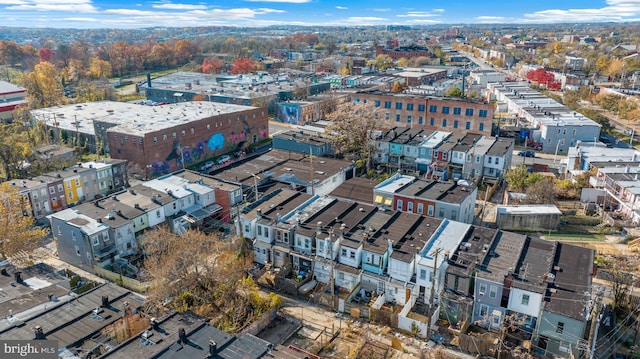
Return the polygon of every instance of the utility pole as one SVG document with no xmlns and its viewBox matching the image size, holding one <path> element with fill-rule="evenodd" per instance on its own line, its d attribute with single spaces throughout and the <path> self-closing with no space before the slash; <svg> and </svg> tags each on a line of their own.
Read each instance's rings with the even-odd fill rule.
<svg viewBox="0 0 640 359">
<path fill-rule="evenodd" d="M 591 325 L 589 335 L 589 339 L 588 344 L 589 346 L 587 358 L 592 359 L 594 358 L 598 332 L 600 320 L 599 316 L 600 316 L 601 305 L 600 302 L 604 294 L 604 287 L 599 287 L 596 291 L 594 304 L 592 309 L 591 316 Z"/>
<path fill-rule="evenodd" d="M 315 194 L 315 189 L 313 163 L 312 161 L 313 159 L 312 147 L 310 146 L 309 150 L 310 158 L 310 170 L 311 190 L 311 195 L 314 196 Z"/>
<path fill-rule="evenodd" d="M 330 264 L 331 264 L 330 268 L 331 272 L 330 275 L 331 305 L 332 311 L 335 310 L 335 288 L 334 290 L 335 284 L 334 269 L 333 246 L 333 227 L 331 227 L 329 233 L 329 241 L 330 249 L 329 247 L 330 255 Z"/>
<path fill-rule="evenodd" d="M 427 317 L 427 340 L 429 340 L 431 332 L 431 319 L 433 314 L 433 310 L 434 305 L 433 304 L 435 293 L 436 277 L 437 263 L 438 257 L 442 250 L 442 248 L 436 248 L 430 255 L 434 258 L 433 263 L 433 271 L 429 303 L 429 309 Z"/>
</svg>

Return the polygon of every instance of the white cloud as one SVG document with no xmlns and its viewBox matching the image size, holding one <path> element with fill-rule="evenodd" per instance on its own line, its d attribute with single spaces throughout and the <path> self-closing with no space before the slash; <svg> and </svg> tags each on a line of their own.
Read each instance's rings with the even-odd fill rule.
<svg viewBox="0 0 640 359">
<path fill-rule="evenodd" d="M 405 14 L 399 14 L 395 16 L 400 17 L 433 17 L 442 16 L 439 14 L 435 14 L 430 12 L 420 11 L 410 11 Z"/>
<path fill-rule="evenodd" d="M 388 12 L 392 10 L 391 8 L 374 8 L 373 11 L 380 12 Z"/>
<path fill-rule="evenodd" d="M 491 22 L 489 21 L 497 22 L 505 20 L 505 17 L 499 16 L 480 16 L 476 17 L 476 19 L 482 22 Z"/>
<path fill-rule="evenodd" d="M 640 0 L 606 0 L 607 6 L 600 8 L 570 9 L 549 9 L 525 14 L 521 21 L 527 22 L 546 23 L 557 22 L 580 21 L 584 22 L 593 21 L 628 21 L 636 17 L 640 12 Z"/>
<path fill-rule="evenodd" d="M 342 10 L 346 10 L 350 9 L 348 7 L 340 6 L 336 6 L 336 9 Z"/>
<path fill-rule="evenodd" d="M 98 11 L 92 4 L 91 0 L 24 0 L 20 1 L 6 0 L 0 0 L 6 3 L 12 3 L 14 4 L 6 7 L 5 10 L 24 11 L 50 11 L 71 12 L 94 13 Z"/>
<path fill-rule="evenodd" d="M 98 22 L 99 20 L 95 18 L 79 17 L 68 17 L 66 18 L 61 18 L 60 20 L 64 21 L 81 22 Z"/>
<path fill-rule="evenodd" d="M 160 3 L 158 4 L 153 4 L 152 7 L 155 8 L 159 9 L 180 10 L 203 10 L 207 8 L 205 5 L 187 4 L 165 3 Z"/>
<path fill-rule="evenodd" d="M 247 0 L 245 1 L 252 2 L 262 2 L 281 3 L 293 3 L 298 4 L 311 2 L 313 0 Z"/>
<path fill-rule="evenodd" d="M 27 2 L 26 1 L 18 0 L 0 0 L 0 5 L 20 5 L 27 4 Z"/>
<path fill-rule="evenodd" d="M 444 13 L 445 11 L 445 9 L 439 8 L 435 8 L 437 9 L 432 9 L 432 12 Z"/>
<path fill-rule="evenodd" d="M 388 19 L 386 18 L 374 17 L 350 17 L 348 18 L 343 20 L 343 21 L 352 25 L 369 25 L 378 24 L 381 22 L 388 21 Z"/>
<path fill-rule="evenodd" d="M 433 19 L 413 19 L 411 20 L 407 20 L 406 23 L 411 24 L 435 24 L 443 22 L 441 20 Z"/>
</svg>

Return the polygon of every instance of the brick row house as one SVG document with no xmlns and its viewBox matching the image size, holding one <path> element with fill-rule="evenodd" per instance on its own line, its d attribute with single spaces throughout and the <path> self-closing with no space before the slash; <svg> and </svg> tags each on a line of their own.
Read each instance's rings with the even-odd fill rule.
<svg viewBox="0 0 640 359">
<path fill-rule="evenodd" d="M 513 139 L 494 137 L 470 133 L 466 134 L 443 131 L 435 131 L 416 128 L 394 127 L 388 130 L 380 130 L 373 133 L 374 148 L 373 155 L 374 160 L 378 165 L 386 166 L 388 170 L 397 170 L 403 173 L 418 175 L 437 180 L 460 179 L 493 183 L 501 179 L 503 175 L 511 166 L 514 147 Z"/>
<path fill-rule="evenodd" d="M 124 257 L 140 253 L 138 238 L 145 230 L 166 223 L 174 232 L 179 233 L 194 225 L 201 225 L 205 219 L 227 220 L 232 208 L 242 201 L 242 192 L 241 188 L 195 172 L 183 171 L 145 182 L 103 198 L 85 203 L 48 215 L 53 236 L 57 243 L 58 254 L 63 261 L 92 272 L 95 265 L 105 266 L 113 263 L 115 256 Z"/>
<path fill-rule="evenodd" d="M 40 176 L 28 179 L 16 179 L 7 182 L 28 200 L 29 206 L 25 213 L 37 219 L 41 219 L 50 214 L 87 201 L 102 197 L 117 190 L 122 190 L 128 186 L 127 161 L 115 159 L 104 159 L 104 160 L 81 163 L 70 167 L 64 167 L 59 170 L 48 172 Z"/>
<path fill-rule="evenodd" d="M 447 319 L 453 326 L 472 322 L 498 335 L 504 326 L 517 323 L 520 339 L 538 347 L 538 351 L 568 358 L 588 329 L 589 302 L 577 300 L 585 294 L 575 289 L 591 286 L 593 255 L 592 250 L 554 242 L 542 241 L 519 234 L 476 226 L 451 219 L 413 213 L 388 209 L 381 205 L 323 196 L 297 195 L 289 189 L 280 189 L 271 197 L 262 199 L 239 216 L 244 236 L 254 242 L 256 261 L 270 267 L 291 269 L 291 283 L 315 283 L 314 300 L 346 312 L 355 307 L 366 313 L 373 309 L 397 308 L 397 328 L 408 330 L 417 325 L 422 336 L 426 334 L 428 318 L 434 324 L 438 318 Z M 403 195 L 401 190 L 432 183 L 398 176 L 395 181 L 406 181 L 394 195 Z M 570 298 L 573 305 L 562 306 Z"/>
</svg>

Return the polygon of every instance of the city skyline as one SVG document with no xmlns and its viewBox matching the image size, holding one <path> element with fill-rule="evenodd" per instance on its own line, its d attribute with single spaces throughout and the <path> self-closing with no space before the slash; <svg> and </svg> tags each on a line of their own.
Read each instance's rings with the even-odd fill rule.
<svg viewBox="0 0 640 359">
<path fill-rule="evenodd" d="M 640 21 L 640 0 L 569 0 L 562 2 L 543 0 L 525 3 L 502 0 L 487 1 L 457 0 L 419 3 L 402 0 L 394 3 L 378 0 L 365 1 L 279 0 L 232 0 L 224 2 L 196 1 L 187 0 L 134 2 L 95 0 L 0 0 L 0 16 L 4 26 L 43 28 L 134 28 L 157 27 L 218 26 L 259 27 L 275 25 L 343 26 L 390 25 L 480 24 L 485 23 L 530 24 L 592 22 L 625 22 Z"/>
</svg>

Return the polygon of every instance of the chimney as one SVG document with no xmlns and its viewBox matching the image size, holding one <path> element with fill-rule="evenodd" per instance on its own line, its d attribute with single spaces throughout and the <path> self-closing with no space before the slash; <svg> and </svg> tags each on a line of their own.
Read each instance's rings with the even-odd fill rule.
<svg viewBox="0 0 640 359">
<path fill-rule="evenodd" d="M 386 237 L 388 244 L 388 250 L 390 256 L 393 252 L 393 241 L 391 239 L 387 238 Z"/>
<path fill-rule="evenodd" d="M 153 330 L 159 331 L 159 325 L 158 320 L 154 317 L 152 317 L 150 321 Z"/>
<path fill-rule="evenodd" d="M 276 213 L 276 223 L 280 223 L 281 221 L 281 217 L 280 213 Z"/>
<path fill-rule="evenodd" d="M 147 87 L 150 88 L 152 87 L 151 82 L 151 77 L 150 73 L 147 73 Z"/>
<path fill-rule="evenodd" d="M 19 284 L 22 283 L 21 273 L 20 271 L 16 271 L 15 273 L 14 271 L 14 276 L 15 282 Z"/>
<path fill-rule="evenodd" d="M 212 358 L 217 354 L 217 344 L 215 340 L 211 339 L 209 341 L 209 357 Z"/>
<path fill-rule="evenodd" d="M 320 233 L 322 228 L 323 223 L 320 221 L 318 221 L 317 224 L 317 232 Z"/>
<path fill-rule="evenodd" d="M 109 300 L 108 296 L 105 295 L 101 297 L 101 303 L 102 307 L 107 308 L 111 307 L 110 306 L 109 304 Z"/>
<path fill-rule="evenodd" d="M 184 328 L 180 328 L 178 332 L 179 337 L 178 342 L 179 343 L 186 344 L 188 340 L 187 339 L 186 332 Z"/>
<path fill-rule="evenodd" d="M 41 326 L 37 325 L 38 326 L 34 327 L 35 340 L 45 340 L 46 338 L 46 337 L 43 332 L 43 330 Z"/>
<path fill-rule="evenodd" d="M 256 211 L 258 219 L 262 219 L 262 211 L 261 209 L 257 209 L 257 211 Z"/>
</svg>

